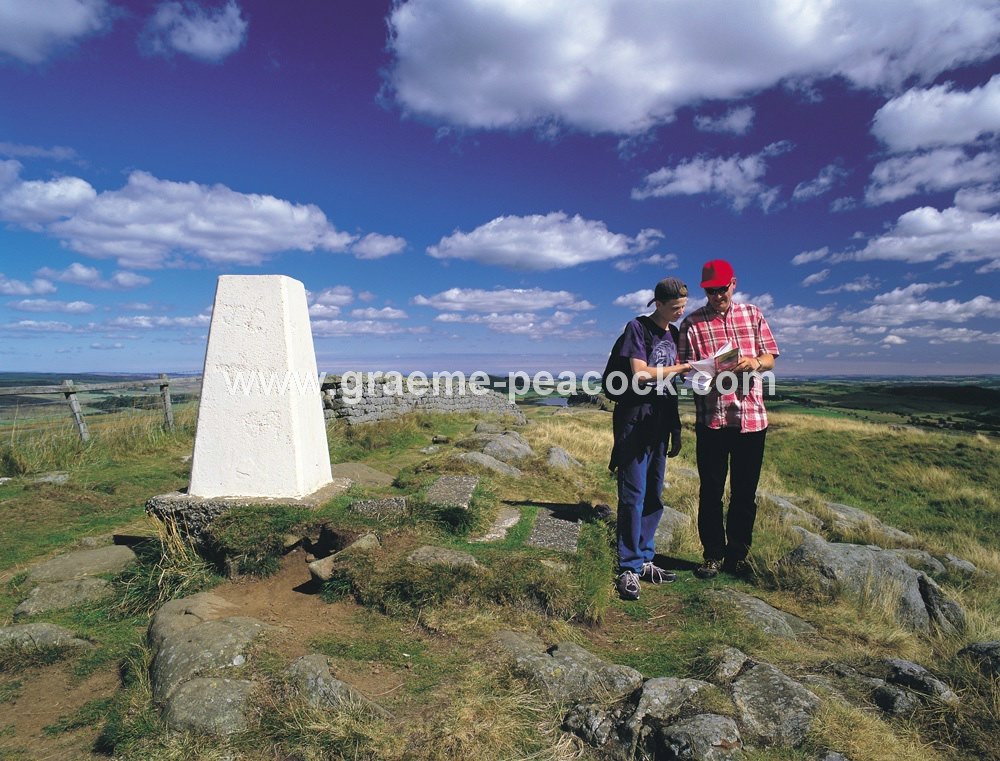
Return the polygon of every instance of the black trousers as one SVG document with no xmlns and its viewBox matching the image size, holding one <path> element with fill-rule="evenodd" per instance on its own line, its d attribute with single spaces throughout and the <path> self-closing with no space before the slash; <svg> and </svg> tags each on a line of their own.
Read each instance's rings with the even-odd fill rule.
<svg viewBox="0 0 1000 761">
<path fill-rule="evenodd" d="M 763 460 L 766 430 L 742 434 L 738 428 L 711 429 L 699 423 L 696 427 L 696 454 L 700 483 L 698 526 L 705 559 L 744 559 L 751 548 L 753 528 L 756 516 L 756 492 Z M 729 512 L 723 515 L 723 496 L 727 476 L 731 471 Z"/>
</svg>

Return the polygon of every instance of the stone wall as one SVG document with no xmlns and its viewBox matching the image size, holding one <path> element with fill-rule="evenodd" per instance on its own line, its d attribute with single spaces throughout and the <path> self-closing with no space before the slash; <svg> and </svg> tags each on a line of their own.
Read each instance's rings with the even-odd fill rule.
<svg viewBox="0 0 1000 761">
<path fill-rule="evenodd" d="M 343 419 L 349 424 L 391 419 L 410 412 L 465 413 L 471 412 L 499 414 L 514 417 L 519 423 L 524 421 L 523 413 L 504 395 L 456 377 L 450 386 L 442 380 L 436 387 L 430 380 L 421 386 L 409 386 L 405 378 L 399 379 L 394 376 L 387 378 L 377 373 L 348 379 L 343 376 L 327 377 L 322 389 L 324 413 L 327 418 Z"/>
</svg>

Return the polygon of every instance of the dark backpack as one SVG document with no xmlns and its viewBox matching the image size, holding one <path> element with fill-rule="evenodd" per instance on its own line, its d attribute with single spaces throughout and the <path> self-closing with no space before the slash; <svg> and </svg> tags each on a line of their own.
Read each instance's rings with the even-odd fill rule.
<svg viewBox="0 0 1000 761">
<path fill-rule="evenodd" d="M 628 323 L 615 343 L 601 377 L 601 381 L 604 395 L 609 399 L 616 402 L 636 396 L 631 388 L 632 374 L 630 359 L 620 354 L 628 327 Z M 649 317 L 639 316 L 638 321 L 642 328 L 647 359 L 652 349 L 653 336 L 647 323 Z M 620 383 L 615 384 L 614 391 L 608 377 L 616 371 L 623 373 L 628 382 L 619 391 Z"/>
</svg>

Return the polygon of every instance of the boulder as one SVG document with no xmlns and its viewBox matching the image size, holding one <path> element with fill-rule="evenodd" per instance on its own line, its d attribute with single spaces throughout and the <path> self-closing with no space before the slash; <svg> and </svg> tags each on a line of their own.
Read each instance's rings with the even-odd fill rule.
<svg viewBox="0 0 1000 761">
<path fill-rule="evenodd" d="M 941 575 L 947 572 L 945 566 L 937 559 L 925 550 L 900 548 L 890 550 L 894 553 L 900 556 L 908 565 L 917 570 L 922 571 L 928 574 Z"/>
<path fill-rule="evenodd" d="M 208 678 L 195 678 L 181 685 L 166 703 L 163 716 L 167 726 L 173 729 L 191 731 L 220 736 L 235 734 L 248 730 L 247 716 L 254 685 L 251 681 Z"/>
<path fill-rule="evenodd" d="M 770 664 L 760 663 L 746 670 L 732 683 L 732 696 L 737 709 L 739 721 L 744 730 L 744 737 L 753 742 L 766 746 L 781 746 L 796 747 L 804 741 L 811 726 L 813 717 L 820 705 L 820 700 L 814 694 Z"/>
<path fill-rule="evenodd" d="M 547 463 L 549 467 L 558 470 L 569 470 L 577 467 L 581 467 L 581 463 L 570 455 L 567 451 L 559 447 L 550 447 L 547 454 Z"/>
<path fill-rule="evenodd" d="M 88 648 L 92 646 L 90 642 L 74 637 L 71 632 L 62 627 L 48 623 L 32 623 L 0 627 L 0 649 L 15 648 L 19 650 L 27 650 L 57 648 Z"/>
<path fill-rule="evenodd" d="M 644 734 L 651 734 L 651 726 L 662 726 L 677 718 L 685 704 L 702 690 L 711 687 L 710 683 L 699 680 L 668 677 L 647 679 L 643 685 L 634 710 L 620 725 L 618 732 L 619 736 L 632 752 L 643 743 Z"/>
<path fill-rule="evenodd" d="M 915 663 L 900 659 L 888 659 L 883 662 L 887 670 L 885 680 L 890 684 L 901 686 L 911 690 L 927 698 L 953 706 L 959 703 L 959 696 L 943 682 L 935 677 L 925 668 Z"/>
<path fill-rule="evenodd" d="M 290 682 L 310 705 L 326 709 L 341 710 L 348 706 L 360 704 L 373 714 L 386 718 L 391 718 L 389 712 L 369 699 L 351 686 L 334 677 L 329 659 L 321 654 L 310 654 L 302 657 L 292 663 L 287 672 Z"/>
<path fill-rule="evenodd" d="M 991 641 L 968 644 L 957 653 L 974 661 L 984 675 L 994 678 L 1000 677 L 1000 641 Z"/>
<path fill-rule="evenodd" d="M 941 559 L 946 567 L 948 573 L 957 576 L 972 577 L 978 573 L 978 569 L 974 564 L 967 560 L 951 554 L 945 553 Z"/>
<path fill-rule="evenodd" d="M 521 470 L 491 455 L 480 452 L 464 452 L 457 455 L 457 459 L 491 471 L 516 478 L 520 477 L 523 474 Z"/>
<path fill-rule="evenodd" d="M 519 434 L 508 432 L 497 437 L 485 445 L 482 450 L 483 454 L 493 457 L 503 462 L 510 464 L 533 455 L 533 451 L 524 439 Z"/>
<path fill-rule="evenodd" d="M 832 527 L 844 533 L 859 531 L 872 531 L 880 536 L 888 546 L 908 546 L 917 542 L 912 535 L 888 525 L 863 510 L 844 504 L 832 502 L 824 502 L 825 506 L 833 515 Z"/>
<path fill-rule="evenodd" d="M 815 632 L 814 626 L 791 614 L 778 610 L 762 600 L 731 588 L 722 588 L 709 592 L 710 597 L 716 600 L 723 606 L 737 609 L 745 619 L 749 623 L 767 634 L 784 637 L 793 638 L 803 634 L 810 634 Z"/>
<path fill-rule="evenodd" d="M 152 650 L 157 651 L 168 637 L 191 628 L 203 622 L 225 617 L 231 611 L 235 610 L 236 606 L 221 597 L 210 592 L 202 592 L 188 597 L 171 600 L 162 605 L 153 617 L 148 632 L 147 638 Z"/>
<path fill-rule="evenodd" d="M 665 506 L 654 536 L 655 548 L 662 553 L 670 550 L 674 541 L 674 534 L 679 530 L 690 526 L 692 522 L 691 518 L 687 514 Z"/>
<path fill-rule="evenodd" d="M 713 681 L 722 685 L 729 684 L 735 679 L 749 666 L 756 665 L 743 652 L 736 648 L 726 646 L 722 652 L 720 658 L 713 671 L 712 676 Z"/>
<path fill-rule="evenodd" d="M 137 557 L 131 549 L 122 545 L 112 545 L 103 547 L 78 551 L 55 557 L 31 569 L 26 580 L 31 583 L 56 582 L 104 574 L 117 574 L 137 562 Z"/>
<path fill-rule="evenodd" d="M 743 758 L 743 742 L 736 722 L 729 717 L 713 714 L 699 714 L 665 726 L 658 732 L 656 758 L 671 761 L 734 761 Z"/>
<path fill-rule="evenodd" d="M 52 611 L 63 610 L 88 603 L 96 602 L 110 597 L 114 592 L 111 583 L 103 579 L 86 577 L 77 579 L 41 584 L 30 591 L 28 598 L 17 606 L 14 611 L 15 618 L 31 616 Z"/>
<path fill-rule="evenodd" d="M 812 531 L 818 531 L 822 529 L 823 523 L 821 519 L 800 507 L 784 497 L 766 492 L 759 492 L 758 496 L 766 500 L 775 506 L 778 513 L 779 521 L 784 524 L 801 526 Z"/>
</svg>

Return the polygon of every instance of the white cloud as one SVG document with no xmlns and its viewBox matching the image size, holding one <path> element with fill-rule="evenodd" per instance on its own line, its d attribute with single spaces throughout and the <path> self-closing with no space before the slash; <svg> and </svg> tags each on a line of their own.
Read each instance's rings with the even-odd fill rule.
<svg viewBox="0 0 1000 761">
<path fill-rule="evenodd" d="M 389 307 L 385 307 L 381 309 L 372 308 L 356 309 L 352 310 L 351 316 L 357 319 L 380 320 L 396 320 L 407 319 L 408 315 L 405 311 Z"/>
<path fill-rule="evenodd" d="M 390 15 L 389 47 L 394 59 L 387 77 L 390 90 L 405 111 L 472 128 L 546 128 L 558 123 L 586 131 L 633 134 L 672 120 L 678 107 L 713 100 L 729 100 L 782 83 L 804 85 L 821 77 L 840 76 L 859 88 L 892 89 L 913 78 L 928 83 L 938 74 L 966 62 L 986 60 L 1000 50 L 1000 15 L 991 0 L 936 2 L 844 0 L 768 0 L 759 4 L 733 0 L 708 3 L 638 3 L 633 0 L 577 0 L 573 3 L 490 0 L 411 0 L 395 4 Z"/>
<path fill-rule="evenodd" d="M 716 118 L 701 115 L 695 117 L 694 122 L 696 129 L 707 132 L 729 133 L 742 135 L 746 133 L 752 124 L 755 114 L 754 109 L 748 105 L 729 110 L 726 114 Z"/>
<path fill-rule="evenodd" d="M 928 331 L 925 327 L 901 328 L 894 330 L 894 334 L 917 339 L 927 339 L 929 343 L 937 345 L 951 343 L 967 344 L 972 343 L 1000 344 L 1000 332 L 989 333 L 984 331 L 966 328 L 936 327 L 932 331 Z"/>
<path fill-rule="evenodd" d="M 643 289 L 617 297 L 612 303 L 616 306 L 623 307 L 634 313 L 647 312 L 649 309 L 648 302 L 655 297 L 653 289 Z"/>
<path fill-rule="evenodd" d="M 872 133 L 892 151 L 902 152 L 937 146 L 956 146 L 971 143 L 981 136 L 1000 131 L 1000 75 L 996 75 L 986 84 L 966 92 L 954 91 L 952 82 L 924 89 L 912 89 L 888 102 L 874 115 Z"/>
<path fill-rule="evenodd" d="M 868 275 L 864 275 L 854 280 L 832 288 L 820 290 L 816 293 L 823 295 L 828 295 L 843 292 L 855 293 L 876 289 L 882 282 Z"/>
<path fill-rule="evenodd" d="M 90 348 L 94 350 L 120 350 L 125 348 L 124 344 L 120 342 L 117 342 L 112 344 L 94 343 L 90 344 Z"/>
<path fill-rule="evenodd" d="M 928 290 L 952 286 L 956 283 L 915 283 L 877 296 L 873 300 L 873 305 L 865 309 L 843 314 L 841 319 L 846 322 L 855 322 L 879 326 L 898 326 L 916 322 L 944 322 L 963 323 L 971 319 L 1000 317 L 1000 302 L 988 296 L 980 295 L 964 302 L 954 299 L 943 301 L 934 301 L 924 298 Z"/>
<path fill-rule="evenodd" d="M 245 41 L 248 24 L 242 17 L 240 6 L 233 0 L 229 0 L 224 7 L 213 10 L 204 8 L 189 0 L 185 3 L 173 2 L 161 3 L 145 27 L 142 44 L 149 52 L 159 55 L 169 55 L 178 52 L 199 60 L 215 63 L 219 62 L 239 49 Z"/>
<path fill-rule="evenodd" d="M 840 325 L 828 325 L 800 324 L 782 326 L 775 336 L 783 350 L 786 346 L 822 347 L 839 345 L 843 346 L 860 345 L 866 342 L 855 334 L 850 326 Z"/>
<path fill-rule="evenodd" d="M 831 212 L 837 213 L 849 210 L 855 208 L 857 205 L 857 201 L 851 197 L 840 197 L 831 202 L 830 207 Z"/>
<path fill-rule="evenodd" d="M 931 207 L 922 207 L 907 212 L 900 216 L 893 228 L 886 233 L 870 240 L 861 251 L 839 255 L 841 259 L 903 261 L 911 263 L 930 262 L 944 258 L 947 264 L 982 261 L 995 266 L 1000 260 L 1000 215 L 953 207 L 940 211 Z"/>
<path fill-rule="evenodd" d="M 110 13 L 105 0 L 4 0 L 0 5 L 0 54 L 8 55 L 30 64 L 41 63 L 60 49 L 75 43 L 87 36 L 102 30 L 109 21 Z"/>
<path fill-rule="evenodd" d="M 7 278 L 3 273 L 0 273 L 0 295 L 17 296 L 25 296 L 50 294 L 56 292 L 56 289 L 51 282 L 43 278 L 37 278 L 30 283 L 19 280 Z"/>
<path fill-rule="evenodd" d="M 72 161 L 78 158 L 75 150 L 71 148 L 62 146 L 54 146 L 50 148 L 5 142 L 0 142 L 0 156 L 5 156 L 13 158 L 36 158 L 51 159 L 61 161 Z"/>
<path fill-rule="evenodd" d="M 835 312 L 835 308 L 831 306 L 821 308 L 799 305 L 788 305 L 775 309 L 768 309 L 765 316 L 769 325 L 774 329 L 783 329 L 787 327 L 806 327 L 826 322 Z"/>
<path fill-rule="evenodd" d="M 111 319 L 106 322 L 107 327 L 149 330 L 161 328 L 204 328 L 210 325 L 211 317 L 206 313 L 192 316 L 172 317 L 142 315 L 126 316 Z"/>
<path fill-rule="evenodd" d="M 898 346 L 903 345 L 907 343 L 906 339 L 894 334 L 889 334 L 883 338 L 881 344 L 889 346 Z"/>
<path fill-rule="evenodd" d="M 650 256 L 636 259 L 621 259 L 616 261 L 613 265 L 615 269 L 624 272 L 628 272 L 633 270 L 640 266 L 645 265 L 661 267 L 666 270 L 676 269 L 679 265 L 679 260 L 677 254 L 655 254 Z"/>
<path fill-rule="evenodd" d="M 42 299 L 26 299 L 7 303 L 8 307 L 18 311 L 41 312 L 59 312 L 73 314 L 89 313 L 96 307 L 92 304 L 84 301 L 74 301 L 70 302 Z"/>
<path fill-rule="evenodd" d="M 793 256 L 792 263 L 794 265 L 800 265 L 826 259 L 830 252 L 828 247 L 822 247 L 822 248 L 810 251 L 802 252 L 794 257 Z"/>
<path fill-rule="evenodd" d="M 16 332 L 41 332 L 70 333 L 78 330 L 68 323 L 56 321 L 22 320 L 10 323 L 0 324 L 0 329 L 8 330 Z"/>
<path fill-rule="evenodd" d="M 355 321 L 335 320 L 321 320 L 311 320 L 312 331 L 315 337 L 337 337 L 358 335 L 413 334 L 422 334 L 430 331 L 424 326 L 403 327 L 390 321 L 378 320 L 359 320 Z"/>
<path fill-rule="evenodd" d="M 191 254 L 218 264 L 258 265 L 270 255 L 289 250 L 344 252 L 355 237 L 337 230 L 317 206 L 292 203 L 272 196 L 236 192 L 223 185 L 210 186 L 161 180 L 145 172 L 133 171 L 123 189 L 97 193 L 82 179 L 65 177 L 50 181 L 22 181 L 18 176 L 21 167 L 17 161 L 0 162 L 0 220 L 18 223 L 35 230 L 40 227 L 61 240 L 70 249 L 97 258 L 116 258 L 122 267 L 150 268 L 162 266 L 171 254 Z"/>
<path fill-rule="evenodd" d="M 875 167 L 865 194 L 866 203 L 875 205 L 894 201 L 921 192 L 931 192 L 947 190 L 965 185 L 995 182 L 1000 175 L 1000 154 L 987 150 L 970 157 L 962 148 L 942 148 L 930 152 L 886 159 Z"/>
<path fill-rule="evenodd" d="M 317 294 L 310 294 L 311 303 L 327 306 L 332 306 L 343 307 L 352 303 L 355 297 L 352 288 L 344 285 L 340 285 L 325 289 Z"/>
<path fill-rule="evenodd" d="M 990 186 L 969 187 L 960 189 L 956 193 L 954 201 L 955 206 L 966 210 L 983 211 L 1000 206 L 1000 186 L 994 185 Z"/>
<path fill-rule="evenodd" d="M 519 269 L 536 271 L 566 268 L 590 262 L 607 260 L 646 249 L 662 232 L 644 229 L 634 238 L 610 232 L 603 222 L 584 219 L 578 215 L 571 217 L 560 211 L 545 215 L 515 216 L 500 216 L 468 233 L 457 231 L 426 250 L 429 255 L 440 260 L 452 258 Z"/>
<path fill-rule="evenodd" d="M 801 282 L 801 286 L 808 287 L 817 284 L 827 279 L 831 272 L 832 269 L 826 268 L 804 278 Z"/>
<path fill-rule="evenodd" d="M 733 293 L 733 300 L 738 303 L 749 304 L 755 305 L 764 312 L 768 312 L 775 306 L 775 301 L 772 295 L 768 293 L 761 294 L 760 296 L 756 296 L 738 291 Z"/>
<path fill-rule="evenodd" d="M 406 248 L 407 242 L 403 237 L 384 235 L 377 233 L 369 233 L 351 246 L 351 252 L 359 259 L 376 259 L 402 252 Z"/>
<path fill-rule="evenodd" d="M 109 279 L 104 279 L 98 269 L 75 262 L 62 271 L 47 267 L 39 269 L 36 274 L 44 278 L 83 286 L 98 289 L 107 289 L 124 290 L 147 285 L 153 281 L 149 278 L 130 271 L 118 271 Z"/>
<path fill-rule="evenodd" d="M 538 288 L 526 289 L 504 289 L 498 288 L 493 290 L 452 288 L 429 297 L 418 295 L 412 300 L 413 305 L 428 306 L 446 312 L 505 312 L 528 311 L 551 308 L 558 308 L 579 311 L 592 309 L 593 305 L 571 293 L 566 291 L 546 291 Z"/>
<path fill-rule="evenodd" d="M 822 168 L 817 177 L 812 180 L 800 183 L 795 188 L 792 194 L 793 201 L 803 201 L 823 195 L 833 189 L 840 181 L 848 176 L 849 172 L 836 164 L 832 164 Z"/>
<path fill-rule="evenodd" d="M 533 312 L 499 313 L 464 315 L 449 313 L 438 315 L 434 321 L 454 324 L 477 325 L 486 325 L 490 331 L 512 335 L 518 335 L 536 339 L 548 339 L 557 331 L 561 340 L 575 340 L 590 337 L 596 334 L 590 327 L 595 323 L 587 320 L 582 326 L 567 330 L 568 326 L 575 325 L 578 316 L 558 310 L 548 317 L 541 317 Z"/>
<path fill-rule="evenodd" d="M 785 141 L 769 145 L 759 153 L 746 156 L 735 155 L 727 158 L 712 158 L 700 156 L 685 161 L 673 167 L 664 167 L 646 176 L 641 187 L 632 190 L 632 198 L 637 200 L 675 195 L 688 195 L 711 194 L 724 197 L 737 212 L 756 201 L 765 212 L 771 207 L 777 198 L 779 188 L 766 186 L 762 181 L 767 169 L 767 158 L 783 153 L 791 149 L 791 144 Z"/>
<path fill-rule="evenodd" d="M 310 317 L 325 319 L 338 317 L 341 313 L 341 307 L 333 305 L 313 304 L 309 308 L 309 313 Z"/>
</svg>

